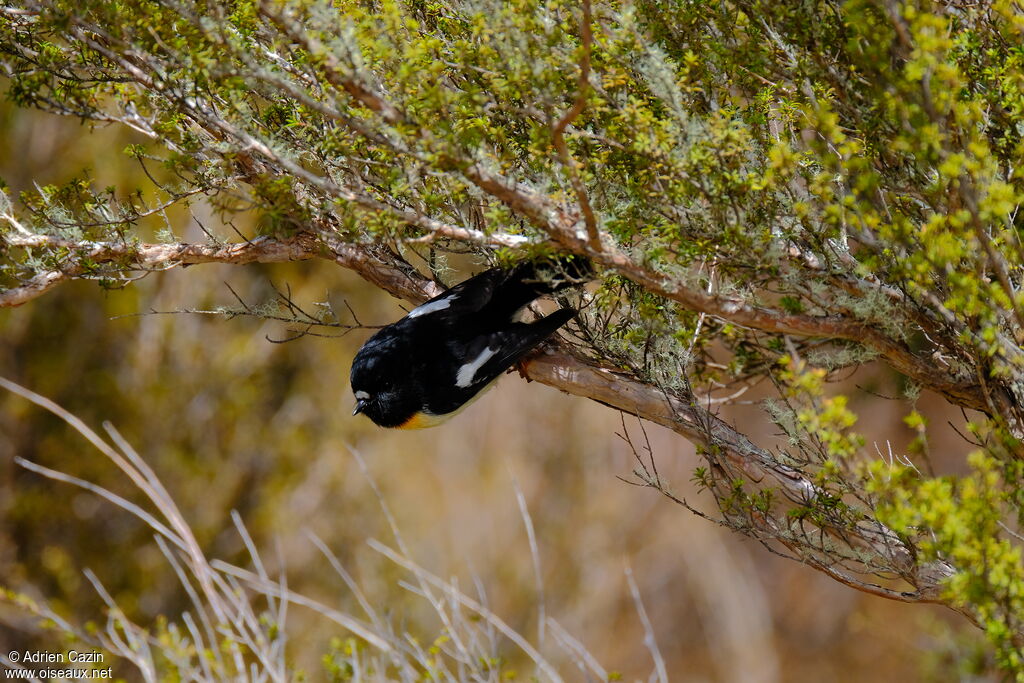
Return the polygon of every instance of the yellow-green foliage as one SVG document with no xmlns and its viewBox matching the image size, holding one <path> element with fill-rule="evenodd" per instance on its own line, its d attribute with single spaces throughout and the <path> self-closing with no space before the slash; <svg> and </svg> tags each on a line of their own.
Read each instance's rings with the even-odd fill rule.
<svg viewBox="0 0 1024 683">
<path fill-rule="evenodd" d="M 959 569 L 945 587 L 946 596 L 958 604 L 972 607 L 996 648 L 1000 665 L 1018 675 L 1023 665 L 1018 639 L 1024 613 L 1024 568 L 1019 547 L 1006 537 L 1004 519 L 1009 507 L 1007 490 L 1019 488 L 1019 482 L 1006 482 L 998 460 L 986 451 L 976 451 L 967 459 L 972 473 L 959 477 L 923 478 L 906 466 L 874 462 L 867 468 L 869 492 L 879 496 L 878 517 L 906 536 L 914 538 L 926 558 L 944 558 Z"/>
</svg>

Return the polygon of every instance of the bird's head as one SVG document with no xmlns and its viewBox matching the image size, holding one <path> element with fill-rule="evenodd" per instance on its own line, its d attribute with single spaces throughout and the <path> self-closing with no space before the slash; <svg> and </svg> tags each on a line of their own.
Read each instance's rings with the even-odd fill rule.
<svg viewBox="0 0 1024 683">
<path fill-rule="evenodd" d="M 368 344 L 355 356 L 350 375 L 351 386 L 356 399 L 356 405 L 352 415 L 364 414 L 380 427 L 399 427 L 407 423 L 421 409 L 421 401 L 414 387 L 409 384 L 408 378 L 403 376 L 401 367 L 397 367 L 393 362 L 378 361 L 380 355 L 379 350 Z"/>
</svg>

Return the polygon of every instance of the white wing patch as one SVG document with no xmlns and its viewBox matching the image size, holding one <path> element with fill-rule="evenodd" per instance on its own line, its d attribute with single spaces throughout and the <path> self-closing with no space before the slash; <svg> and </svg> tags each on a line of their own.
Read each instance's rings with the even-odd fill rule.
<svg viewBox="0 0 1024 683">
<path fill-rule="evenodd" d="M 452 302 L 456 299 L 457 295 L 452 294 L 436 301 L 426 303 L 412 310 L 406 317 L 413 318 L 449 308 Z"/>
<path fill-rule="evenodd" d="M 465 388 L 472 384 L 476 373 L 487 361 L 497 353 L 497 349 L 485 348 L 475 360 L 465 364 L 459 368 L 456 378 L 456 387 Z"/>
</svg>

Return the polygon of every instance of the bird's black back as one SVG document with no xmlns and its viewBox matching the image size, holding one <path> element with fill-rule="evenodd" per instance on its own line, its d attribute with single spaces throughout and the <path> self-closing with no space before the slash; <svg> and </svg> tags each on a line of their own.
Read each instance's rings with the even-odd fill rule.
<svg viewBox="0 0 1024 683">
<path fill-rule="evenodd" d="M 457 303 L 453 303 L 452 310 L 473 311 L 503 322 L 527 305 L 538 298 L 584 282 L 590 277 L 591 270 L 588 262 L 579 258 L 522 263 L 510 269 L 496 267 L 485 271 L 457 285 L 426 303 L 430 304 L 455 294 Z"/>
</svg>

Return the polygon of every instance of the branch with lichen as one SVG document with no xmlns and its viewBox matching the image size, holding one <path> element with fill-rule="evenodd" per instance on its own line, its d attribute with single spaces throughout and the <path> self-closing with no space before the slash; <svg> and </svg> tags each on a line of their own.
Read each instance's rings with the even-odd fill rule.
<svg viewBox="0 0 1024 683">
<path fill-rule="evenodd" d="M 722 481 L 733 481 L 735 476 L 781 491 L 791 502 L 812 504 L 818 488 L 804 473 L 759 448 L 732 427 L 696 404 L 692 397 L 687 401 L 624 374 L 581 359 L 564 350 L 539 353 L 523 366 L 525 377 L 554 387 L 571 394 L 600 402 L 666 427 L 703 446 L 709 463 L 723 470 Z M 416 304 L 441 292 L 436 283 L 408 267 L 394 253 L 349 245 L 333 239 L 325 243 L 307 232 L 283 241 L 265 236 L 247 242 L 221 246 L 187 244 L 167 245 L 70 245 L 66 240 L 38 237 L 15 240 L 19 246 L 81 248 L 92 261 L 128 260 L 132 269 L 153 269 L 209 263 L 241 264 L 301 260 L 317 257 L 333 260 L 393 294 Z M 859 525 L 842 529 L 849 547 L 874 555 L 873 567 L 882 567 L 910 582 L 914 590 L 894 590 L 857 577 L 816 556 L 813 565 L 854 588 L 886 597 L 911 602 L 937 602 L 942 580 L 952 574 L 952 568 L 943 562 L 918 567 L 913 560 L 915 553 L 882 524 L 868 520 Z M 786 540 L 790 546 L 800 545 L 778 528 L 778 522 L 764 516 L 742 530 L 758 538 Z M 22 297 L 41 292 L 13 292 Z"/>
</svg>

